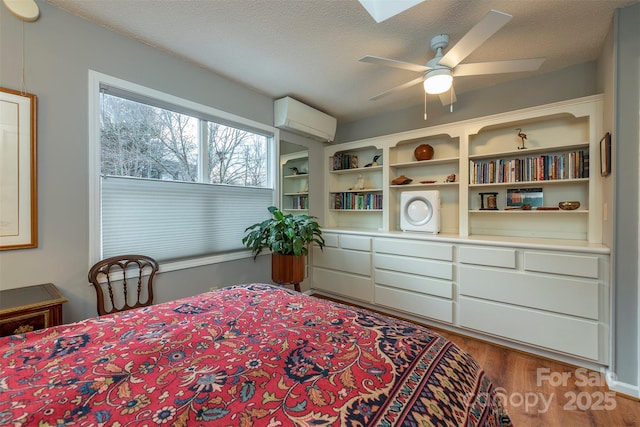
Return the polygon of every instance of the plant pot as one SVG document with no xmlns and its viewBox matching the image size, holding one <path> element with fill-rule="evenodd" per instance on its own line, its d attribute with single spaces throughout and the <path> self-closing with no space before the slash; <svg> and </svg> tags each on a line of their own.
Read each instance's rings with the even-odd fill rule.
<svg viewBox="0 0 640 427">
<path fill-rule="evenodd" d="M 284 255 L 272 253 L 272 281 L 278 284 L 285 285 L 296 285 L 303 281 L 305 277 L 305 256 Z"/>
</svg>

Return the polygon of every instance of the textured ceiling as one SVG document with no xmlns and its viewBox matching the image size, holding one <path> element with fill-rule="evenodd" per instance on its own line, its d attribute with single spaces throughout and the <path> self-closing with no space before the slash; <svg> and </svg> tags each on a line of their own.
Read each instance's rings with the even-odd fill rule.
<svg viewBox="0 0 640 427">
<path fill-rule="evenodd" d="M 449 34 L 451 47 L 491 9 L 511 14 L 514 18 L 462 62 L 465 63 L 539 57 L 547 57 L 539 71 L 455 78 L 454 86 L 459 99 L 465 92 L 536 74 L 545 73 L 594 60 L 599 56 L 604 39 L 611 26 L 614 10 L 637 2 L 637 0 L 428 0 L 381 23 L 376 23 L 357 0 L 48 0 L 51 4 L 120 33 L 171 53 L 276 98 L 289 95 L 336 117 L 342 123 L 374 114 L 422 104 L 424 94 L 419 85 L 370 102 L 370 97 L 419 76 L 419 73 L 359 62 L 360 57 L 370 55 L 423 64 L 434 56 L 428 45 L 432 37 L 440 33 Z"/>
</svg>

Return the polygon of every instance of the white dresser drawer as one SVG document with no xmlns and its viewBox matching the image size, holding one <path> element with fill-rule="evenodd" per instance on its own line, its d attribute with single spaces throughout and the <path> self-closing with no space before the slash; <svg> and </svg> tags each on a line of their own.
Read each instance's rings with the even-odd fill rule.
<svg viewBox="0 0 640 427">
<path fill-rule="evenodd" d="M 323 237 L 325 242 L 325 247 L 346 249 L 350 250 L 367 251 L 367 252 L 371 250 L 371 238 L 366 236 L 362 236 L 346 235 L 330 233 L 323 233 Z"/>
<path fill-rule="evenodd" d="M 348 235 L 341 235 L 339 240 L 340 242 L 340 248 L 345 249 L 371 252 L 371 238 L 369 237 Z"/>
<path fill-rule="evenodd" d="M 444 299 L 388 287 L 375 285 L 375 304 L 399 310 L 417 315 L 423 317 L 430 318 L 449 323 L 453 323 L 453 301 L 449 299 Z"/>
<path fill-rule="evenodd" d="M 453 299 L 453 286 L 451 281 L 442 280 L 419 275 L 415 275 L 392 271 L 374 269 L 374 283 L 417 293 L 428 294 L 449 299 Z"/>
<path fill-rule="evenodd" d="M 313 287 L 319 289 L 332 293 L 367 302 L 373 302 L 373 285 L 370 277 L 359 276 L 337 271 L 314 267 L 313 270 Z"/>
<path fill-rule="evenodd" d="M 461 246 L 459 249 L 459 259 L 460 263 L 510 268 L 516 268 L 516 257 L 517 253 L 515 249 L 494 248 L 477 246 Z"/>
<path fill-rule="evenodd" d="M 426 258 L 447 261 L 453 261 L 453 245 L 449 244 L 428 242 L 416 241 L 397 239 L 375 239 L 374 244 L 374 251 L 377 253 L 383 253 L 411 257 Z"/>
<path fill-rule="evenodd" d="M 459 269 L 459 276 L 460 294 L 479 298 L 507 303 L 593 319 L 599 319 L 599 284 L 595 281 L 529 274 L 514 271 L 485 268 L 462 265 Z"/>
<path fill-rule="evenodd" d="M 375 253 L 374 256 L 374 264 L 375 268 L 380 269 L 396 271 L 450 280 L 453 278 L 453 267 L 452 263 L 420 258 L 412 258 L 408 257 Z"/>
<path fill-rule="evenodd" d="M 524 269 L 530 271 L 542 272 L 560 274 L 580 277 L 599 278 L 599 258 L 595 256 L 578 255 L 527 251 L 524 254 Z"/>
<path fill-rule="evenodd" d="M 459 300 L 459 321 L 462 326 L 472 329 L 561 352 L 579 356 L 594 360 L 600 360 L 600 343 L 598 322 L 529 309 L 511 306 L 484 300 L 478 300 L 461 296 Z"/>
<path fill-rule="evenodd" d="M 339 247 L 339 237 L 337 234 L 323 233 L 323 238 L 325 243 L 325 247 L 332 247 L 336 248 Z"/>
<path fill-rule="evenodd" d="M 323 251 L 318 247 L 313 247 L 313 263 L 314 267 L 321 267 L 329 269 L 342 271 L 367 276 L 371 276 L 371 256 L 369 252 L 351 251 L 325 247 Z"/>
</svg>

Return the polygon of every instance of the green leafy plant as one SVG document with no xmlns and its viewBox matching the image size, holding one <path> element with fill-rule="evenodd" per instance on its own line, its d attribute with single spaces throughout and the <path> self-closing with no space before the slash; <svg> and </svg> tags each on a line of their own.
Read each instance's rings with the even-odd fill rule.
<svg viewBox="0 0 640 427">
<path fill-rule="evenodd" d="M 325 244 L 320 227 L 314 216 L 285 214 L 276 207 L 272 206 L 267 209 L 272 214 L 271 218 L 247 227 L 242 242 L 247 248 L 251 249 L 254 259 L 261 253 L 264 248 L 268 248 L 274 253 L 285 255 L 294 255 L 299 256 L 308 254 L 308 246 L 312 243 L 316 243 L 322 251 Z"/>
</svg>

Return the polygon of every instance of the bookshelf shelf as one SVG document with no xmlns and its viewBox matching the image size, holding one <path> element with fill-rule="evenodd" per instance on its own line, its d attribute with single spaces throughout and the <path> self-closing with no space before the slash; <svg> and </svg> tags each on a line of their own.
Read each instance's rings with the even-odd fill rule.
<svg viewBox="0 0 640 427">
<path fill-rule="evenodd" d="M 358 189 L 350 190 L 351 189 L 344 190 L 334 191 L 330 192 L 333 194 L 342 193 L 368 193 L 383 192 L 382 188 L 377 188 L 373 189 Z"/>
<path fill-rule="evenodd" d="M 458 157 L 447 157 L 449 158 L 434 159 L 423 161 L 414 161 L 395 163 L 391 164 L 390 167 L 395 168 L 412 168 L 430 166 L 445 164 L 456 164 L 460 161 Z"/>
<path fill-rule="evenodd" d="M 455 187 L 459 186 L 459 182 L 445 182 L 423 183 L 418 182 L 414 183 L 402 185 L 395 185 L 391 184 L 389 189 L 426 189 L 430 188 Z"/>
<path fill-rule="evenodd" d="M 494 158 L 499 157 L 511 158 L 512 157 L 521 157 L 539 154 L 545 154 L 575 150 L 589 150 L 589 143 L 585 142 L 583 143 L 573 144 L 569 144 L 562 146 L 556 146 L 533 148 L 529 148 L 522 150 L 513 150 L 503 151 L 486 154 L 469 155 L 469 160 L 477 160 Z"/>
<path fill-rule="evenodd" d="M 578 215 L 587 214 L 590 212 L 586 209 L 566 210 L 538 210 L 534 209 L 530 210 L 521 210 L 517 209 L 505 210 L 485 210 L 476 209 L 468 211 L 471 214 L 480 214 L 503 215 L 509 215 L 513 214 L 518 215 L 544 215 L 548 214 L 557 215 Z"/>
<path fill-rule="evenodd" d="M 473 188 L 502 187 L 532 187 L 552 185 L 581 184 L 589 185 L 589 178 L 578 178 L 576 179 L 562 179 L 554 180 L 532 181 L 505 182 L 493 183 L 469 184 L 469 188 Z"/>
</svg>

